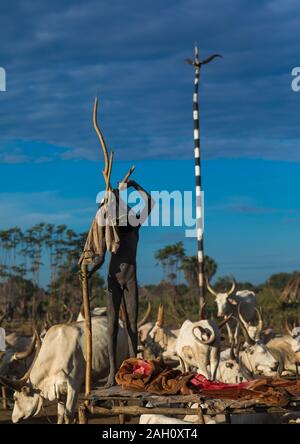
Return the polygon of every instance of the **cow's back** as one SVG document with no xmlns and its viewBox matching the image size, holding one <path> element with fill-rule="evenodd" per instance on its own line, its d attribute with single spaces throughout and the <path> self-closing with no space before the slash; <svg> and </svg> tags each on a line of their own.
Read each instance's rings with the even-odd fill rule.
<svg viewBox="0 0 300 444">
<path fill-rule="evenodd" d="M 283 336 L 274 338 L 267 342 L 267 346 L 273 354 L 277 355 L 278 354 L 283 362 L 285 370 L 290 370 L 295 371 L 295 355 L 292 349 L 291 342 L 291 337 L 287 335 Z"/>
<path fill-rule="evenodd" d="M 240 303 L 240 312 L 243 318 L 247 322 L 254 321 L 256 313 L 255 314 L 256 302 L 256 296 L 254 292 L 253 291 L 245 290 L 240 290 L 242 291 L 237 291 L 233 297 L 232 295 L 232 299 L 236 302 L 234 313 L 237 317 L 237 308 Z"/>
<path fill-rule="evenodd" d="M 85 329 L 85 321 L 68 324 L 57 324 L 49 329 L 43 341 L 42 346 L 30 375 L 30 378 L 33 384 L 38 384 L 46 378 L 52 378 L 56 375 L 63 374 L 77 383 L 83 382 L 85 373 L 86 350 Z M 108 375 L 109 369 L 108 348 L 107 317 L 96 317 L 92 319 L 92 373 L 95 378 L 102 378 Z M 119 366 L 128 356 L 128 350 L 127 339 L 124 333 L 124 329 L 120 328 L 119 331 L 118 342 L 117 359 Z"/>
</svg>

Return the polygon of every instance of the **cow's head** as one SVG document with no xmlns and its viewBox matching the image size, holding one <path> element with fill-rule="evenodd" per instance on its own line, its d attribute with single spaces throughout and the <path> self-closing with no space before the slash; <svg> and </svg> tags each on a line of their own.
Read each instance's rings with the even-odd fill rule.
<svg viewBox="0 0 300 444">
<path fill-rule="evenodd" d="M 14 405 L 12 415 L 12 422 L 16 423 L 33 416 L 36 416 L 42 408 L 43 400 L 38 390 L 33 387 L 29 379 L 29 371 L 27 371 L 23 378 L 18 380 L 14 380 L 8 379 L 4 377 L 0 377 L 0 383 L 5 386 L 9 388 L 14 390 Z"/>
<path fill-rule="evenodd" d="M 287 329 L 292 339 L 291 343 L 291 347 L 295 355 L 295 359 L 297 363 L 300 363 L 300 327 L 296 327 L 296 323 L 294 323 L 294 325 L 292 329 L 288 326 Z"/>
<path fill-rule="evenodd" d="M 40 394 L 36 391 L 34 391 L 31 385 L 27 383 L 27 384 L 22 387 L 14 392 L 14 406 L 12 414 L 12 422 L 17 423 L 21 421 L 30 417 L 35 416 L 39 413 L 41 409 L 43 404 L 43 400 Z"/>
<path fill-rule="evenodd" d="M 292 349 L 294 352 L 295 353 L 300 353 L 300 327 L 294 327 L 292 331 Z"/>
<path fill-rule="evenodd" d="M 160 304 L 158 310 L 157 319 L 154 325 L 147 333 L 146 337 L 145 337 L 143 342 L 144 346 L 144 358 L 147 354 L 147 360 L 151 354 L 151 356 L 156 357 L 162 354 L 165 350 L 167 346 L 168 340 L 166 333 L 164 329 L 164 308 L 162 304 Z"/>
<path fill-rule="evenodd" d="M 269 349 L 263 342 L 260 338 L 259 334 L 255 334 L 255 337 L 253 338 L 247 328 L 247 324 L 243 319 L 240 312 L 240 303 L 238 309 L 238 320 L 242 329 L 245 339 L 244 356 L 243 363 L 249 370 L 253 374 L 262 374 L 266 376 L 274 375 L 274 371 L 276 373 L 279 367 L 279 362 Z M 260 332 L 262 327 L 262 321 L 261 314 L 257 309 L 257 313 L 259 317 L 259 326 L 256 331 Z"/>
<path fill-rule="evenodd" d="M 218 310 L 217 315 L 218 318 L 222 318 L 230 312 L 230 308 L 231 304 L 233 306 L 237 305 L 237 303 L 231 296 L 234 292 L 236 287 L 236 283 L 233 279 L 232 286 L 229 291 L 225 292 L 221 292 L 217 293 L 210 285 L 208 281 L 208 279 L 206 279 L 207 288 L 208 290 L 215 298 Z"/>
<path fill-rule="evenodd" d="M 41 347 L 41 340 L 36 330 L 30 345 L 24 352 L 15 353 L 15 359 L 24 359 L 35 351 L 35 355 L 32 364 L 21 379 L 15 380 L 9 379 L 3 376 L 0 377 L 0 383 L 9 388 L 14 390 L 14 406 L 12 416 L 12 421 L 15 423 L 27 418 L 38 414 L 42 406 L 42 398 L 38 391 L 32 385 L 29 378 L 37 356 Z"/>
<path fill-rule="evenodd" d="M 222 382 L 227 383 L 238 383 L 247 380 L 247 379 L 243 373 L 240 368 L 240 364 L 236 360 L 230 359 L 226 360 L 228 361 L 222 362 L 220 364 L 220 369 L 219 369 L 221 377 Z"/>
</svg>

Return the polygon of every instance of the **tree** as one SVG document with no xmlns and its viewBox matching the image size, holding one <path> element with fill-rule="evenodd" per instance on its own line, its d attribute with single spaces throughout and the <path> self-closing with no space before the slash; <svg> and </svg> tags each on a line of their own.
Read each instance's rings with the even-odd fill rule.
<svg viewBox="0 0 300 444">
<path fill-rule="evenodd" d="M 266 283 L 269 287 L 280 290 L 283 290 L 291 279 L 297 274 L 297 272 L 287 273 L 281 272 L 283 273 L 277 273 L 270 276 Z"/>
<path fill-rule="evenodd" d="M 185 278 L 190 287 L 194 288 L 198 286 L 198 260 L 197 256 L 185 256 L 182 260 L 181 269 L 183 270 Z M 208 256 L 204 256 L 204 271 L 209 280 L 214 276 L 217 270 L 217 265 L 214 259 Z"/>
<path fill-rule="evenodd" d="M 159 264 L 161 263 L 164 275 L 164 279 L 168 280 L 171 284 L 175 285 L 183 258 L 185 257 L 185 250 L 181 241 L 172 245 L 168 245 L 165 247 L 159 250 L 155 254 L 155 258 Z"/>
</svg>

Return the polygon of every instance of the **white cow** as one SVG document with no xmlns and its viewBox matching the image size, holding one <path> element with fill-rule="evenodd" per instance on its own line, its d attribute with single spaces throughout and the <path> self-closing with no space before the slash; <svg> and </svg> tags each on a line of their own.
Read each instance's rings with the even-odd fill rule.
<svg viewBox="0 0 300 444">
<path fill-rule="evenodd" d="M 295 322 L 292 328 L 288 325 L 288 322 L 285 322 L 285 327 L 286 331 L 290 338 L 290 340 L 291 348 L 294 354 L 295 362 L 300 363 L 300 328 Z"/>
<path fill-rule="evenodd" d="M 240 367 L 239 359 L 234 352 L 233 347 L 232 348 L 221 352 L 219 365 L 217 371 L 216 379 L 221 382 L 231 384 L 242 382 L 248 380 L 245 374 Z"/>
<path fill-rule="evenodd" d="M 187 416 L 183 420 L 176 418 L 158 414 L 144 414 L 140 416 L 139 424 L 166 424 L 164 425 L 171 424 L 181 424 L 183 425 L 199 423 L 199 418 L 195 415 L 186 415 L 192 418 L 194 420 L 187 420 Z M 205 424 L 216 424 L 216 421 L 215 421 L 210 418 L 209 418 L 205 420 Z"/>
<path fill-rule="evenodd" d="M 158 414 L 142 414 L 140 417 L 139 424 L 166 424 L 164 425 L 171 424 L 191 424 L 191 422 L 189 422 L 176 418 Z"/>
<path fill-rule="evenodd" d="M 198 373 L 199 373 L 211 380 L 215 380 L 220 357 L 220 350 L 221 340 L 220 329 L 230 318 L 226 318 L 219 326 L 215 320 L 202 320 L 195 322 L 188 320 L 184 322 L 179 332 L 178 338 L 176 342 L 176 352 L 182 363 L 184 371 L 189 368 L 196 368 Z"/>
<path fill-rule="evenodd" d="M 14 423 L 38 414 L 42 407 L 43 400 L 56 401 L 58 405 L 58 423 L 69 423 L 73 421 L 77 402 L 78 395 L 85 378 L 86 357 L 85 340 L 85 322 L 77 322 L 70 324 L 57 324 L 48 330 L 36 359 L 28 375 L 20 381 L 10 381 L 0 377 L 0 382 L 15 388 L 14 399 L 14 406 L 12 417 Z M 108 345 L 107 322 L 106 317 L 92 317 L 92 377 L 98 380 L 107 376 L 109 372 Z M 118 336 L 117 353 L 117 363 L 118 367 L 129 356 L 127 335 L 120 324 Z"/>
<path fill-rule="evenodd" d="M 176 343 L 179 333 L 180 329 L 172 329 L 164 326 L 164 308 L 161 303 L 158 309 L 157 319 L 155 323 L 147 323 L 140 327 L 139 332 L 140 341 L 142 346 L 143 355 L 145 359 L 149 359 L 154 358 L 159 356 L 166 360 L 176 360 Z"/>
<path fill-rule="evenodd" d="M 91 310 L 90 315 L 91 313 L 91 317 L 100 316 L 107 316 L 107 307 L 95 307 L 95 308 Z M 79 322 L 80 322 L 85 320 L 84 315 L 81 310 L 77 317 L 76 321 Z"/>
<path fill-rule="evenodd" d="M 240 305 L 241 314 L 244 320 L 248 323 L 255 321 L 256 294 L 252 291 L 248 290 L 237 291 L 234 295 L 236 284 L 234 280 L 231 288 L 229 291 L 221 293 L 222 292 L 217 293 L 209 284 L 208 280 L 206 280 L 207 288 L 208 290 L 215 298 L 218 310 L 217 315 L 218 318 L 223 318 L 226 316 L 233 315 L 231 319 L 227 324 L 227 328 L 230 344 L 237 344 L 240 327 L 236 318 L 238 314 L 237 310 L 239 305 Z"/>
<path fill-rule="evenodd" d="M 293 339 L 288 335 L 284 335 L 271 339 L 266 345 L 268 348 L 277 359 L 279 363 L 280 371 L 281 374 L 286 375 L 291 374 L 295 374 L 296 370 L 295 360 L 295 354 L 292 348 Z"/>
<path fill-rule="evenodd" d="M 296 364 L 300 363 L 300 328 L 298 327 L 290 328 L 286 322 L 286 329 L 288 334 L 286 335 L 276 337 L 267 342 L 267 345 L 274 355 L 277 356 L 280 361 L 281 370 L 283 374 L 295 374 L 297 371 Z"/>
<path fill-rule="evenodd" d="M 291 345 L 293 351 L 295 355 L 295 362 L 300 363 L 300 327 L 294 327 L 291 333 L 292 340 Z"/>
</svg>

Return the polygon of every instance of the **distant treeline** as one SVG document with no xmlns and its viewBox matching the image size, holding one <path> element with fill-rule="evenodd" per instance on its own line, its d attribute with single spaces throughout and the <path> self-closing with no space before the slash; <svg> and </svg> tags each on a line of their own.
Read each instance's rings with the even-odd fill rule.
<svg viewBox="0 0 300 444">
<path fill-rule="evenodd" d="M 9 306 L 13 316 L 26 319 L 44 317 L 49 310 L 55 314 L 59 321 L 64 314 L 64 305 L 68 306 L 74 313 L 78 312 L 81 302 L 81 291 L 77 263 L 85 241 L 87 233 L 77 233 L 65 225 L 57 225 L 40 223 L 24 231 L 17 227 L 0 231 L 0 308 L 2 312 Z M 162 301 L 168 308 L 169 321 L 177 324 L 187 317 L 196 318 L 198 311 L 197 277 L 198 267 L 197 256 L 187 256 L 182 241 L 159 249 L 155 254 L 157 266 L 162 268 L 163 280 L 159 285 L 149 285 L 141 287 L 140 291 L 141 299 L 141 310 L 145 309 L 146 299 L 152 298 L 155 307 Z M 265 318 L 275 318 L 275 323 L 279 322 L 283 316 L 298 313 L 298 307 L 283 307 L 279 300 L 279 296 L 286 285 L 298 272 L 291 273 L 277 273 L 272 275 L 263 283 L 259 285 L 254 285 L 250 282 L 237 282 L 237 289 L 245 289 L 254 290 L 258 296 L 258 303 L 266 309 Z M 93 305 L 105 305 L 105 291 L 103 278 L 99 273 L 93 277 L 91 284 L 91 295 L 93 299 Z M 218 268 L 215 259 L 205 255 L 205 274 L 210 280 L 216 273 Z M 228 276 L 218 278 L 213 287 L 218 291 L 223 291 L 231 287 L 232 278 Z M 42 267 L 46 267 L 49 271 L 49 281 L 45 289 L 40 284 L 40 276 Z M 208 313 L 213 316 L 215 309 L 215 304 L 211 296 L 207 294 L 208 302 Z M 180 278 L 183 274 L 186 283 L 180 283 Z"/>
</svg>

